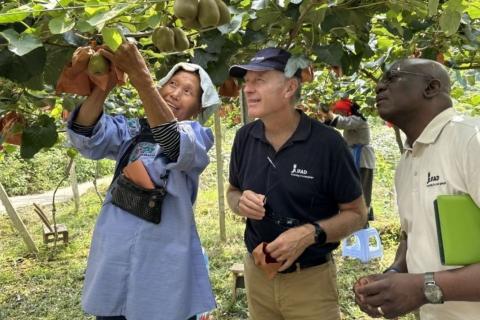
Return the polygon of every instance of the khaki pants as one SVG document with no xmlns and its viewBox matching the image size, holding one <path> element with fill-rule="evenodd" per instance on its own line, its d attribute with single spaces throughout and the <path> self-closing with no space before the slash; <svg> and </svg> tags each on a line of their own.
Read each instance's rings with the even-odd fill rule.
<svg viewBox="0 0 480 320">
<path fill-rule="evenodd" d="M 336 282 L 336 269 L 333 259 L 321 265 L 286 274 L 277 274 L 273 280 L 268 280 L 264 272 L 254 264 L 253 259 L 248 254 L 245 260 L 244 274 L 250 319 L 255 320 L 340 320 L 340 311 L 338 303 L 338 294 Z"/>
</svg>

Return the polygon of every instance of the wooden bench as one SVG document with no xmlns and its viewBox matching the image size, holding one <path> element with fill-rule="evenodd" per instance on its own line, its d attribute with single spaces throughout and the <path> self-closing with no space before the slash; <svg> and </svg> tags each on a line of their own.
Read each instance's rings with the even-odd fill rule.
<svg viewBox="0 0 480 320">
<path fill-rule="evenodd" d="M 38 205 L 34 203 L 34 210 L 40 218 L 44 224 L 43 229 L 43 243 L 47 244 L 55 241 L 55 230 L 54 225 L 51 225 L 46 215 L 43 211 Z M 56 224 L 57 241 L 63 241 L 64 244 L 68 244 L 69 239 L 67 227 L 63 224 Z"/>
<path fill-rule="evenodd" d="M 232 299 L 234 303 L 236 301 L 237 293 L 237 289 L 240 288 L 245 288 L 244 275 L 244 267 L 243 263 L 234 263 L 230 269 L 232 273 L 233 277 L 233 286 Z"/>
</svg>

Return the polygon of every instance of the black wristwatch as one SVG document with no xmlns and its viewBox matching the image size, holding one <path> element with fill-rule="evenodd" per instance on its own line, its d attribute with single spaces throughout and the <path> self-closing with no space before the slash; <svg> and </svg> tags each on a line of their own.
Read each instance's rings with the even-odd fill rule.
<svg viewBox="0 0 480 320">
<path fill-rule="evenodd" d="M 322 245 L 326 243 L 327 236 L 324 230 L 319 224 L 315 222 L 311 222 L 310 224 L 312 224 L 315 228 L 315 235 L 314 233 L 315 244 L 320 245 Z"/>
</svg>

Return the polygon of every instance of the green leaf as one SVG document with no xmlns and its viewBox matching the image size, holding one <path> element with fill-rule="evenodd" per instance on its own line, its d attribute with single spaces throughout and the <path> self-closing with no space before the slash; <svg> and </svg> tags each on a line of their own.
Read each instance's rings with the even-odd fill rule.
<svg viewBox="0 0 480 320">
<path fill-rule="evenodd" d="M 41 47 L 34 50 L 23 56 L 19 56 L 15 55 L 8 50 L 0 51 L 0 76 L 2 76 L 18 83 L 25 83 L 32 77 L 42 74 L 45 65 L 46 55 L 45 48 Z"/>
<path fill-rule="evenodd" d="M 98 27 L 98 26 L 103 24 L 114 18 L 132 7 L 132 5 L 126 4 L 122 4 L 116 6 L 108 11 L 97 14 L 88 20 L 87 21 L 91 26 L 95 26 Z"/>
<path fill-rule="evenodd" d="M 123 35 L 118 28 L 104 28 L 102 31 L 103 40 L 106 45 L 113 51 L 115 52 L 120 45 L 122 44 L 123 40 Z"/>
<path fill-rule="evenodd" d="M 306 58 L 303 56 L 293 56 L 291 57 L 290 57 L 285 68 L 285 74 L 287 77 L 291 77 L 296 73 L 298 69 L 303 69 L 309 66 L 311 62 Z"/>
<path fill-rule="evenodd" d="M 341 64 L 341 60 L 344 53 L 341 45 L 337 43 L 335 43 L 330 45 L 324 46 L 317 46 L 314 50 L 317 55 L 319 60 L 330 65 L 335 66 L 340 66 Z"/>
<path fill-rule="evenodd" d="M 8 29 L 0 32 L 1 35 L 6 38 L 9 43 L 9 50 L 19 56 L 22 56 L 26 54 L 39 47 L 43 46 L 41 41 L 37 38 L 29 34 L 18 34 L 14 29 Z"/>
<path fill-rule="evenodd" d="M 20 153 L 22 158 L 27 159 L 31 158 L 43 148 L 49 148 L 53 146 L 58 139 L 58 135 L 54 121 L 54 119 L 44 114 L 40 115 L 36 123 L 29 127 L 27 127 L 23 130 L 22 143 Z"/>
<path fill-rule="evenodd" d="M 214 61 L 212 62 L 218 61 L 218 56 L 217 56 L 213 54 L 209 53 L 202 49 L 198 49 L 200 50 L 195 50 L 195 53 L 193 58 L 192 59 L 192 63 L 198 64 L 199 65 L 203 67 L 201 68 L 207 69 L 207 66 L 209 62 Z"/>
<path fill-rule="evenodd" d="M 75 49 L 73 48 L 61 47 L 46 45 L 47 59 L 45 63 L 44 74 L 44 81 L 53 87 L 55 87 L 60 74 L 66 64 L 70 61 L 72 56 Z"/>
<path fill-rule="evenodd" d="M 428 16 L 430 16 L 430 17 L 436 14 L 438 10 L 439 0 L 429 0 L 428 5 Z"/>
<path fill-rule="evenodd" d="M 42 90 L 44 87 L 43 75 L 37 75 L 32 77 L 27 81 L 23 84 L 28 88 L 34 90 Z"/>
<path fill-rule="evenodd" d="M 480 17 L 480 4 L 469 4 L 468 8 L 465 10 L 472 20 L 473 19 L 479 19 Z"/>
<path fill-rule="evenodd" d="M 66 14 L 64 14 L 49 21 L 48 25 L 50 30 L 52 34 L 62 34 L 66 32 L 71 30 L 75 25 L 75 22 Z"/>
<path fill-rule="evenodd" d="M 25 5 L 20 7 L 9 10 L 5 12 L 1 12 L 0 15 L 0 24 L 5 24 L 23 21 L 24 19 L 30 15 L 30 11 L 29 13 L 30 7 L 27 5 Z"/>
<path fill-rule="evenodd" d="M 69 96 L 64 96 L 62 104 L 63 109 L 65 109 L 69 111 L 73 111 L 77 105 L 81 102 L 81 99 L 68 95 Z"/>
<path fill-rule="evenodd" d="M 236 15 L 231 19 L 230 23 L 223 25 L 218 27 L 218 29 L 222 34 L 223 35 L 229 33 L 235 33 L 240 29 L 242 24 L 243 16 L 247 14 L 243 13 L 242 14 Z"/>
<path fill-rule="evenodd" d="M 226 40 L 226 38 L 221 36 L 220 32 L 217 30 L 211 30 L 213 31 L 203 33 L 201 39 L 200 37 L 200 42 L 207 45 L 206 51 L 210 53 L 221 53 L 225 44 Z"/>
<path fill-rule="evenodd" d="M 456 11 L 460 13 L 464 10 L 463 0 L 449 0 L 445 2 L 444 6 L 446 11 Z"/>
<path fill-rule="evenodd" d="M 446 34 L 448 36 L 455 34 L 458 29 L 460 25 L 461 19 L 461 13 L 457 11 L 445 10 L 440 17 L 439 22 L 441 28 Z"/>
</svg>

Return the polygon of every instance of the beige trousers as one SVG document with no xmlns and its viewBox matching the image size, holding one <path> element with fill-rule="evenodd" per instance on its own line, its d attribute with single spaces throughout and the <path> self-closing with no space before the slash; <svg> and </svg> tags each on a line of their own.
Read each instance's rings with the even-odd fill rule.
<svg viewBox="0 0 480 320">
<path fill-rule="evenodd" d="M 323 264 L 286 274 L 278 273 L 273 280 L 269 280 L 263 271 L 255 265 L 251 256 L 247 255 L 244 262 L 245 264 L 244 273 L 250 320 L 340 320 L 340 311 L 338 301 L 338 292 L 336 282 L 336 268 L 333 260 Z"/>
</svg>

